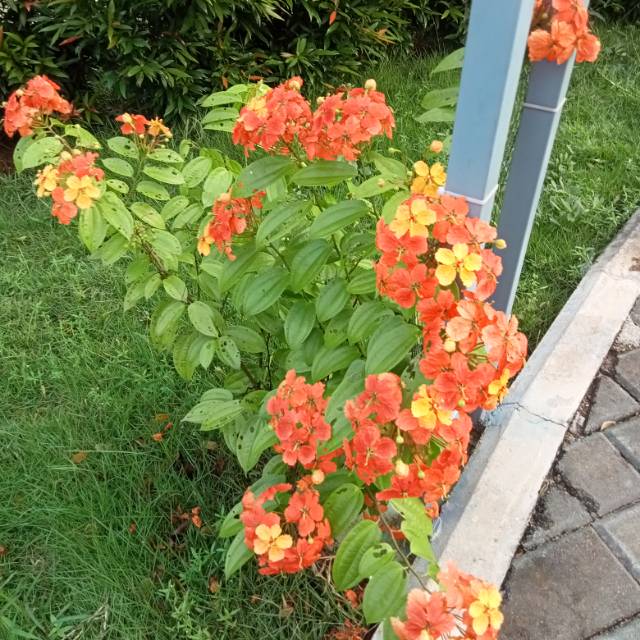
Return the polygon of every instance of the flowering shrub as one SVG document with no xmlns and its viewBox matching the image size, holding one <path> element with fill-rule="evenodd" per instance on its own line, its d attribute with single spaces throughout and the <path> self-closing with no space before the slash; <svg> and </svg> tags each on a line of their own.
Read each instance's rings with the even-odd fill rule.
<svg viewBox="0 0 640 640">
<path fill-rule="evenodd" d="M 118 117 L 122 134 L 105 142 L 112 155 L 97 156 L 98 142 L 87 131 L 54 118 L 65 111 L 44 82 L 45 97 L 25 122 L 15 118 L 12 97 L 4 120 L 7 132 L 23 131 L 15 156 L 18 171 L 43 165 L 36 180 L 38 196 L 53 198 L 53 215 L 67 225 L 77 216 L 80 238 L 93 254 L 109 265 L 130 252 L 125 309 L 144 299 L 155 302 L 150 324 L 151 339 L 159 348 L 171 350 L 177 371 L 189 380 L 197 369 L 215 365 L 224 375 L 223 387 L 208 390 L 183 420 L 219 430 L 247 472 L 269 448 L 275 455 L 264 465 L 262 475 L 220 525 L 220 536 L 233 537 L 224 568 L 228 577 L 254 556 L 262 574 L 294 573 L 329 559 L 335 588 L 346 591 L 367 580 L 361 607 L 367 623 L 383 622 L 402 639 L 444 638 L 457 627 L 469 638 L 495 639 L 502 622 L 498 590 L 451 567 L 439 572 L 429 541 L 433 521 L 467 460 L 472 411 L 496 408 L 525 359 L 526 341 L 514 318 L 494 309 L 489 302 L 502 268 L 494 249 L 504 246 L 488 223 L 469 217 L 466 199 L 439 193 L 447 174 L 435 158 L 442 145 L 432 144 L 432 155 L 408 167 L 396 159 L 372 151 L 370 141 L 393 133 L 394 116 L 374 81 L 324 97 L 314 109 L 301 93 L 302 80 L 294 77 L 278 87 L 238 86 L 208 97 L 205 123 L 230 132 L 247 155 L 259 148 L 264 155 L 243 167 L 214 149 L 198 148 L 186 139 L 170 150 L 171 132 L 160 120 L 126 113 Z M 429 577 L 416 575 L 421 587 L 406 595 L 409 554 L 429 560 Z"/>
<path fill-rule="evenodd" d="M 601 46 L 599 39 L 589 30 L 589 13 L 582 0 L 536 0 L 532 25 L 532 30 L 528 39 L 529 57 L 532 62 L 544 60 L 553 61 L 562 64 L 568 61 L 572 54 L 576 52 L 576 62 L 596 62 Z"/>
</svg>

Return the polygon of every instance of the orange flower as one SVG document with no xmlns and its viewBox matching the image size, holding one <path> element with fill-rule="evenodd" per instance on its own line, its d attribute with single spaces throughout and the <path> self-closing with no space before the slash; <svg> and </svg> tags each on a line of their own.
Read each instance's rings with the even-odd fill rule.
<svg viewBox="0 0 640 640">
<path fill-rule="evenodd" d="M 542 29 L 538 29 L 529 34 L 528 42 L 529 58 L 531 62 L 535 62 L 544 60 L 551 56 L 553 51 L 553 41 L 550 33 Z"/>
<path fill-rule="evenodd" d="M 135 134 L 136 135 L 144 135 L 145 131 L 145 126 L 150 123 L 144 115 L 124 113 L 114 118 L 119 122 L 123 123 L 121 126 L 121 132 L 125 135 Z"/>
<path fill-rule="evenodd" d="M 442 152 L 444 146 L 442 142 L 438 140 L 433 140 L 430 145 L 430 151 L 437 154 Z"/>
<path fill-rule="evenodd" d="M 156 118 L 148 121 L 147 124 L 147 134 L 153 137 L 163 136 L 167 138 L 172 138 L 172 133 L 168 127 L 163 123 L 162 119 Z"/>
</svg>

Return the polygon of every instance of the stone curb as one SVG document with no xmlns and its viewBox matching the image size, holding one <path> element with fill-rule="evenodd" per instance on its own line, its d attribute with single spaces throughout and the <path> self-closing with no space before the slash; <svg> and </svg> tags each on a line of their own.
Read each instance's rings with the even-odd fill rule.
<svg viewBox="0 0 640 640">
<path fill-rule="evenodd" d="M 459 482 L 442 510 L 443 528 L 433 545 L 441 565 L 453 560 L 462 570 L 499 585 L 503 582 L 537 501 L 540 488 L 550 469 L 570 423 L 640 292 L 640 209 L 631 218 L 584 277 L 553 323 L 513 385 L 504 404 L 497 410 L 482 417 L 486 428 Z"/>
</svg>

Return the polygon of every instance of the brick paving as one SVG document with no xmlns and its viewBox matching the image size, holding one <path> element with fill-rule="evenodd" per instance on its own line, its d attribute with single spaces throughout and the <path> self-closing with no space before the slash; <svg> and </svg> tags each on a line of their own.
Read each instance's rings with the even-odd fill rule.
<svg viewBox="0 0 640 640">
<path fill-rule="evenodd" d="M 624 325 L 569 430 L 561 451 L 542 491 L 535 511 L 504 585 L 506 621 L 501 634 L 501 640 L 640 640 L 640 297 Z"/>
</svg>

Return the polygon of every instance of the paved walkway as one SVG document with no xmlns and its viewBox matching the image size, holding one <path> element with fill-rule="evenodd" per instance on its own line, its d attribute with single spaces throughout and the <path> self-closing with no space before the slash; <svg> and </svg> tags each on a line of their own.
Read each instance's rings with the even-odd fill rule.
<svg viewBox="0 0 640 640">
<path fill-rule="evenodd" d="M 572 424 L 556 462 L 546 481 L 530 524 L 504 584 L 506 621 L 500 640 L 640 640 L 640 303 L 638 299 Z"/>
</svg>

